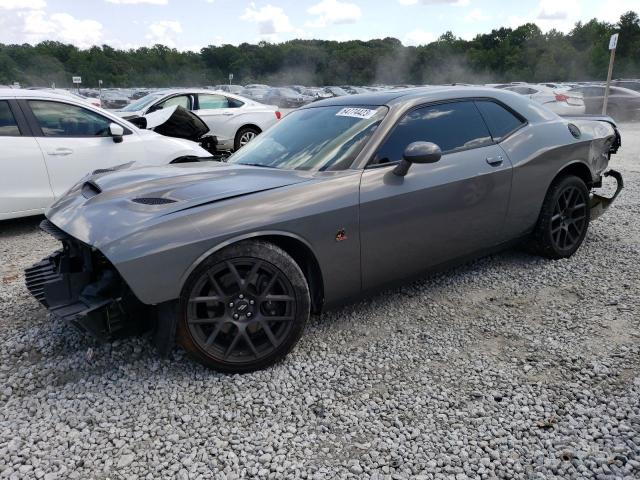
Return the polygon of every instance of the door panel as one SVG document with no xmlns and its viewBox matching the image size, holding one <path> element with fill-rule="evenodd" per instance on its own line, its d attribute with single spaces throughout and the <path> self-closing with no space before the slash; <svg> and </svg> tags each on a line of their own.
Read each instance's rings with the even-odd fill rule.
<svg viewBox="0 0 640 480">
<path fill-rule="evenodd" d="M 84 176 L 96 169 L 107 168 L 140 159 L 146 153 L 139 135 L 130 132 L 124 135 L 122 143 L 115 143 L 108 131 L 112 120 L 93 111 L 79 106 L 55 101 L 30 100 L 25 107 L 30 109 L 30 113 L 41 131 L 37 141 L 44 155 L 53 194 L 57 198 L 61 196 Z"/>
<path fill-rule="evenodd" d="M 9 101 L 0 101 L 0 167 L 2 172 L 0 176 L 0 218 L 11 218 L 13 213 L 33 211 L 37 211 L 45 208 L 52 202 L 53 197 L 43 155 L 35 139 L 18 126 L 14 113 L 10 107 Z"/>
<path fill-rule="evenodd" d="M 419 273 L 431 267 L 497 244 L 503 240 L 503 228 L 510 195 L 512 169 L 508 158 L 492 138 L 487 126 L 474 102 L 465 100 L 421 106 L 410 111 L 401 118 L 379 148 L 362 177 L 360 205 L 362 274 L 364 289 L 374 288 L 389 282 Z M 445 152 L 438 162 L 429 164 L 413 164 L 405 177 L 393 174 L 394 163 L 400 160 L 406 146 L 417 141 L 434 142 Z"/>
<path fill-rule="evenodd" d="M 237 130 L 236 117 L 240 111 L 238 110 L 240 102 L 219 94 L 199 94 L 198 99 L 198 105 L 199 109 L 194 112 L 201 117 L 210 129 L 212 135 L 218 137 L 219 141 L 226 142 L 234 139 Z"/>
<path fill-rule="evenodd" d="M 366 170 L 362 176 L 360 205 L 363 287 L 368 289 L 415 274 L 447 261 L 499 243 L 503 240 L 502 230 L 508 205 L 511 181 L 511 166 L 506 156 L 497 145 L 445 155 L 435 164 L 413 165 L 404 178 L 392 174 L 393 166 Z M 502 165 L 490 166 L 485 159 L 502 156 Z"/>
<path fill-rule="evenodd" d="M 143 158 L 144 152 L 142 145 L 137 135 L 124 135 L 122 143 L 114 143 L 111 137 L 85 138 L 57 138 L 39 137 L 37 140 L 44 153 L 53 191 L 56 198 L 60 197 L 83 177 L 89 173 L 97 169 L 107 168 Z"/>
<path fill-rule="evenodd" d="M 31 137 L 8 137 L 0 136 L 0 165 L 2 169 L 0 176 L 0 215 L 16 212 L 44 209 L 54 200 L 42 152 L 35 138 Z"/>
</svg>

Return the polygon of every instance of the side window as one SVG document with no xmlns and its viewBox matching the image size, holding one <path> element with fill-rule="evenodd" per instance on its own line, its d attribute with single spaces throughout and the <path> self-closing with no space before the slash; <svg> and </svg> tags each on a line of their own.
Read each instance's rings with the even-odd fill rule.
<svg viewBox="0 0 640 480">
<path fill-rule="evenodd" d="M 501 105 L 492 101 L 482 101 L 476 101 L 476 105 L 485 121 L 494 140 L 498 142 L 526 122 L 512 113 Z"/>
<path fill-rule="evenodd" d="M 465 149 L 481 147 L 492 143 L 491 136 L 474 103 L 470 101 L 463 101 L 422 107 L 407 113 L 398 123 L 392 132 L 379 149 L 371 164 L 382 164 L 401 160 L 405 148 L 411 143 L 417 141 L 426 141 L 435 143 L 440 147 L 443 153 L 447 153 Z"/>
<path fill-rule="evenodd" d="M 199 109 L 216 109 L 229 108 L 229 102 L 227 97 L 223 95 L 205 94 L 199 94 L 198 98 L 199 102 Z"/>
<path fill-rule="evenodd" d="M 7 101 L 0 101 L 0 136 L 20 136 L 21 133 L 14 117 Z"/>
<path fill-rule="evenodd" d="M 170 98 L 156 105 L 154 109 L 167 108 L 172 106 L 177 105 L 181 106 L 186 109 L 191 110 L 192 106 L 191 105 L 191 100 L 190 96 L 186 95 L 179 95 Z"/>
<path fill-rule="evenodd" d="M 109 126 L 112 121 L 92 111 L 78 106 L 52 101 L 38 101 L 32 100 L 28 102 L 42 130 L 44 136 L 92 137 L 101 136 L 109 136 Z"/>
<path fill-rule="evenodd" d="M 237 99 L 234 99 L 229 97 L 227 98 L 229 106 L 227 107 L 232 108 L 238 108 L 243 106 L 244 104 L 245 103 Z"/>
</svg>

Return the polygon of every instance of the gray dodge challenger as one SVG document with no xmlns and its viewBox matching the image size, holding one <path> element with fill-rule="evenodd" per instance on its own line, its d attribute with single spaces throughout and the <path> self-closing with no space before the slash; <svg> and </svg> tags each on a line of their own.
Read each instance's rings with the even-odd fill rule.
<svg viewBox="0 0 640 480">
<path fill-rule="evenodd" d="M 604 212 L 623 186 L 620 174 L 607 168 L 621 141 L 615 123 L 609 117 L 560 117 L 540 105 L 512 92 L 474 87 L 433 87 L 344 97 L 320 101 L 295 111 L 224 162 L 186 163 L 162 167 L 132 168 L 130 164 L 89 174 L 51 207 L 41 227 L 62 242 L 62 249 L 25 271 L 28 289 L 53 314 L 104 340 L 150 329 L 160 354 L 169 352 L 176 342 L 204 365 L 224 372 L 247 372 L 266 367 L 286 356 L 300 338 L 309 315 L 407 279 L 522 242 L 539 254 L 554 260 L 569 257 L 581 246 L 591 220 Z M 616 193 L 608 196 L 596 193 L 606 175 L 616 180 Z"/>
</svg>

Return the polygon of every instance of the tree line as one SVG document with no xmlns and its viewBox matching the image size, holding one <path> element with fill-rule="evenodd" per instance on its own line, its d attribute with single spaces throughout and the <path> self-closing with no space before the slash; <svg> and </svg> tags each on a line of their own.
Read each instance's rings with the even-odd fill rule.
<svg viewBox="0 0 640 480">
<path fill-rule="evenodd" d="M 476 83 L 519 81 L 537 82 L 556 81 L 602 80 L 606 75 L 609 58 L 608 43 L 611 34 L 619 32 L 619 37 L 614 74 L 615 78 L 640 77 L 640 19 L 637 13 L 631 11 L 622 15 L 617 23 L 613 24 L 593 19 L 585 23 L 578 22 L 568 34 L 552 30 L 544 34 L 533 22 L 514 28 L 498 28 L 469 40 L 459 38 L 447 31 L 434 42 L 421 46 L 403 46 L 400 40 L 391 38 L 357 41 L 293 40 L 277 44 L 268 43 L 208 46 L 197 52 L 183 52 L 161 45 L 125 50 L 121 50 L 105 45 L 82 50 L 72 45 L 47 40 L 35 45 L 0 45 L 0 85 L 18 82 L 24 86 L 45 86 L 70 87 L 72 76 L 82 76 L 83 87 L 96 87 L 101 79 L 104 87 L 135 87 L 200 86 L 227 83 L 229 74 L 234 73 L 233 83 L 303 84 L 308 85 L 426 84 L 459 82 Z"/>
</svg>

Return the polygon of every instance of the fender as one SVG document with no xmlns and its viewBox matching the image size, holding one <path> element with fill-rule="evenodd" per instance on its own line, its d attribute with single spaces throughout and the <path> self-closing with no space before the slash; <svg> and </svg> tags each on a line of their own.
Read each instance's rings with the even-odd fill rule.
<svg viewBox="0 0 640 480">
<path fill-rule="evenodd" d="M 304 238 L 292 232 L 277 230 L 265 230 L 263 231 L 259 231 L 247 233 L 230 238 L 218 244 L 205 252 L 197 258 L 181 276 L 179 281 L 180 291 L 182 291 L 187 280 L 191 274 L 206 258 L 228 246 L 244 240 L 260 237 L 269 236 L 282 236 L 291 238 L 301 242 L 317 257 L 315 251 L 309 242 Z M 324 278 L 321 266 L 320 268 L 320 275 Z"/>
</svg>

